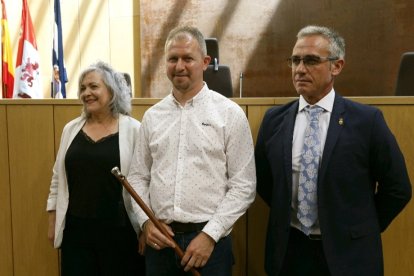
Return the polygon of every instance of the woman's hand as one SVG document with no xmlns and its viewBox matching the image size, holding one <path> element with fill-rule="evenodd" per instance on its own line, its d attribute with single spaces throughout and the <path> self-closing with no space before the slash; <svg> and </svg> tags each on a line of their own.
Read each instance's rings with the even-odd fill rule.
<svg viewBox="0 0 414 276">
<path fill-rule="evenodd" d="M 48 228 L 48 238 L 52 246 L 54 245 L 55 231 L 56 215 L 56 211 L 50 211 L 48 212 L 49 216 L 48 219 L 49 223 Z"/>
</svg>

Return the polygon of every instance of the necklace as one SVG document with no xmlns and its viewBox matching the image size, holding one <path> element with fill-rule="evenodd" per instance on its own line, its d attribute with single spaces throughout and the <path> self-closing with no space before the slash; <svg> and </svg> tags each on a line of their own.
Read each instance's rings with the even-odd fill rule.
<svg viewBox="0 0 414 276">
<path fill-rule="evenodd" d="M 83 131 L 91 138 L 95 141 L 107 136 L 115 133 L 118 132 L 118 118 L 115 118 L 111 116 L 111 117 L 107 119 L 105 118 L 102 120 L 98 120 L 89 118 L 86 122 L 83 128 Z"/>
</svg>

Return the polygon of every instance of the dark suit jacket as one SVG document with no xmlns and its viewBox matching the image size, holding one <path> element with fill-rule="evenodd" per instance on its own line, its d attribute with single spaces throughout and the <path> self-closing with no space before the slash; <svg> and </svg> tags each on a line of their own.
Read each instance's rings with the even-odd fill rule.
<svg viewBox="0 0 414 276">
<path fill-rule="evenodd" d="M 324 252 L 332 275 L 383 275 L 383 261 L 381 239 L 381 234 L 411 198 L 411 187 L 404 159 L 395 139 L 386 124 L 382 114 L 377 108 L 352 102 L 336 94 L 318 177 L 318 211 Z M 286 252 L 290 228 L 292 181 L 292 142 L 295 119 L 298 109 L 298 100 L 285 105 L 269 109 L 265 115 L 258 136 L 256 145 L 257 191 L 270 207 L 266 244 L 265 268 L 268 275 L 278 275 Z"/>
</svg>

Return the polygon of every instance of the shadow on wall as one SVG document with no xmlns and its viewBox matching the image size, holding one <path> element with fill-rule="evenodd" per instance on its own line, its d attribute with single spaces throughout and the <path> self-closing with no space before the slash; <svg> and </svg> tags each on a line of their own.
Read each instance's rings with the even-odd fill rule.
<svg viewBox="0 0 414 276">
<path fill-rule="evenodd" d="M 175 26 L 179 25 L 181 13 L 181 11 L 185 9 L 189 1 L 186 0 L 182 1 L 176 1 L 176 3 L 169 13 L 167 19 L 161 23 L 160 22 L 159 18 L 154 18 L 147 15 L 141 6 L 141 16 L 145 18 L 140 22 L 148 22 L 148 24 L 161 24 L 161 32 L 158 36 L 155 45 L 156 50 L 152 51 L 145 51 L 149 47 L 155 47 L 148 45 L 146 41 L 141 41 L 141 57 L 143 60 L 147 60 L 147 63 L 142 62 L 142 97 L 151 97 L 150 89 L 149 88 L 155 74 L 164 57 L 164 49 L 165 41 L 171 29 L 171 26 Z"/>
<path fill-rule="evenodd" d="M 215 37 L 220 41 L 221 63 L 229 65 L 232 73 L 233 94 L 238 96 L 239 88 L 238 75 L 243 71 L 243 97 L 265 97 L 296 96 L 291 79 L 291 72 L 285 61 L 291 54 L 299 29 L 310 24 L 324 25 L 336 30 L 344 37 L 347 44 L 346 65 L 340 76 L 335 81 L 335 90 L 345 96 L 386 96 L 394 94 L 397 75 L 401 54 L 410 50 L 409 47 L 414 44 L 414 33 L 409 30 L 414 23 L 414 19 L 407 10 L 414 10 L 414 2 L 410 0 L 401 0 L 398 6 L 387 0 L 351 2 L 345 0 L 331 1 L 316 0 L 312 1 L 303 0 L 293 1 L 282 0 L 254 3 L 236 0 L 223 1 L 215 0 L 196 4 L 188 1 L 177 1 L 169 6 L 164 3 L 141 4 L 143 40 L 142 45 L 142 89 L 144 97 L 165 96 L 169 91 L 162 66 L 164 41 L 169 31 L 177 25 L 188 24 L 199 27 L 206 37 Z M 144 39 L 156 36 L 154 45 Z M 160 28 L 160 33 L 149 32 Z M 258 14 L 254 14 L 253 6 L 258 10 Z"/>
</svg>

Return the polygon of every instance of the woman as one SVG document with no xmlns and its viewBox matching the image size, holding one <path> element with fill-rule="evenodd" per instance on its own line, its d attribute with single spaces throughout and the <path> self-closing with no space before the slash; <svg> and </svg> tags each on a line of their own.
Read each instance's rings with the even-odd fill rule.
<svg viewBox="0 0 414 276">
<path fill-rule="evenodd" d="M 143 257 L 138 256 L 137 236 L 140 230 L 132 209 L 131 198 L 111 172 L 112 167 L 118 166 L 125 176 L 128 172 L 140 123 L 128 115 L 131 110 L 131 101 L 130 90 L 122 74 L 113 70 L 108 64 L 98 62 L 85 69 L 80 76 L 78 95 L 83 104 L 82 115 L 68 123 L 63 130 L 60 146 L 54 167 L 47 207 L 49 214 L 49 224 L 48 237 L 56 249 L 61 247 L 61 257 L 62 275 L 144 275 L 145 270 Z M 140 254 L 144 249 L 140 242 Z"/>
</svg>

